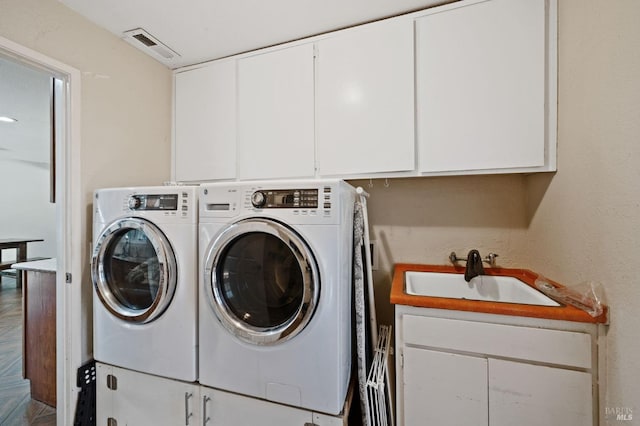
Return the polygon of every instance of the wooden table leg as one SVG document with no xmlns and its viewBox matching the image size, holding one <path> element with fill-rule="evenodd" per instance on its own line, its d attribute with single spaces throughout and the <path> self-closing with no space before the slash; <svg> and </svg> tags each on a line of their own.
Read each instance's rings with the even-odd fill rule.
<svg viewBox="0 0 640 426">
<path fill-rule="evenodd" d="M 16 263 L 26 262 L 27 258 L 27 243 L 19 243 L 16 247 Z M 22 285 L 22 274 L 16 271 L 16 287 L 21 289 Z"/>
</svg>

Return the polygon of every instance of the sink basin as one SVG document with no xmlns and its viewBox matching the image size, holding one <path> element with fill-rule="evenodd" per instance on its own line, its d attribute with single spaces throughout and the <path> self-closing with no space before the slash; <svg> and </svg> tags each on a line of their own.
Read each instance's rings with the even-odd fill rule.
<svg viewBox="0 0 640 426">
<path fill-rule="evenodd" d="M 405 293 L 412 295 L 472 300 L 547 306 L 560 306 L 560 304 L 515 277 L 507 276 L 483 275 L 475 277 L 467 284 L 463 274 L 451 273 L 406 271 L 405 276 Z"/>
</svg>

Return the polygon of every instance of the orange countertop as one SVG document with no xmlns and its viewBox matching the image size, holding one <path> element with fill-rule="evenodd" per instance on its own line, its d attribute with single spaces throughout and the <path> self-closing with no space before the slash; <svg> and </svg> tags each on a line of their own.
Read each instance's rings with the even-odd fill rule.
<svg viewBox="0 0 640 426">
<path fill-rule="evenodd" d="M 608 323 L 608 307 L 604 306 L 603 313 L 597 317 L 593 317 L 586 312 L 573 306 L 567 305 L 560 302 L 561 306 L 540 306 L 499 302 L 481 301 L 413 295 L 405 293 L 404 273 L 408 271 L 427 272 L 459 273 L 464 274 L 465 268 L 461 266 L 406 264 L 395 264 L 390 299 L 391 303 L 395 304 L 429 308 L 465 311 L 560 320 L 590 323 Z M 494 267 L 485 269 L 485 275 L 499 275 L 516 277 L 531 287 L 535 288 L 535 281 L 540 275 L 528 270 Z M 547 282 L 562 289 L 562 285 L 545 278 Z"/>
</svg>

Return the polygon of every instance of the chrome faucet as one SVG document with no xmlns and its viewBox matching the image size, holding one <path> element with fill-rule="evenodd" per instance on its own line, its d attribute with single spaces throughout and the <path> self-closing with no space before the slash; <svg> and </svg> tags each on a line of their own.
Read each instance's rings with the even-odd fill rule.
<svg viewBox="0 0 640 426">
<path fill-rule="evenodd" d="M 470 282 L 474 277 L 485 274 L 482 262 L 483 262 L 482 258 L 478 250 L 472 249 L 468 253 L 465 271 L 465 281 Z"/>
</svg>

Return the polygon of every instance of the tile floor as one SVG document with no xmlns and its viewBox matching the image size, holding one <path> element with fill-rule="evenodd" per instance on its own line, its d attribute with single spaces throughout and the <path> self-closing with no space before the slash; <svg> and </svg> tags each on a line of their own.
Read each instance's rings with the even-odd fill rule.
<svg viewBox="0 0 640 426">
<path fill-rule="evenodd" d="M 21 289 L 16 288 L 15 279 L 4 275 L 0 287 L 0 426 L 56 425 L 56 413 L 55 408 L 30 399 L 30 386 L 29 381 L 22 378 L 22 298 Z"/>
</svg>

